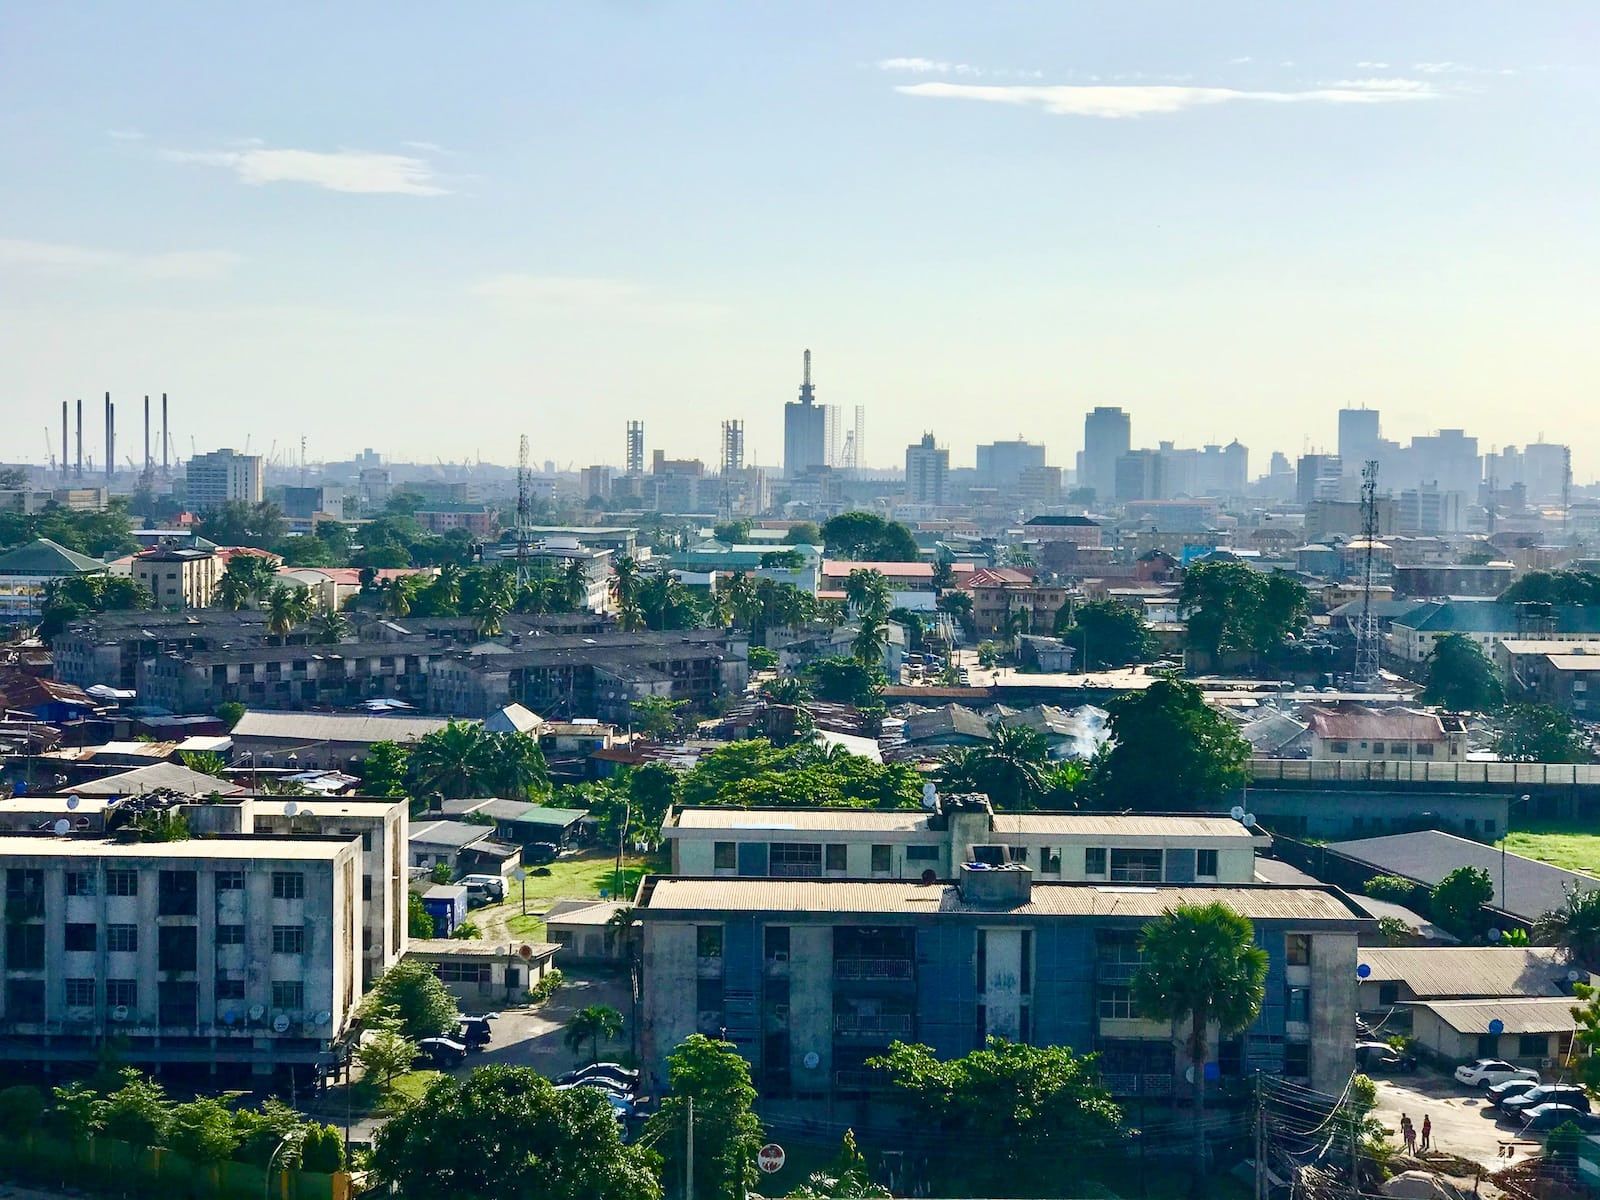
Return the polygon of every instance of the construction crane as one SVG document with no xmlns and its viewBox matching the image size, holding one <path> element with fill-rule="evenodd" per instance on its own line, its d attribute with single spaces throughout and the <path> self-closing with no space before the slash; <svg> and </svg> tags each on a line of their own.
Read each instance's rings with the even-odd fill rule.
<svg viewBox="0 0 1600 1200">
<path fill-rule="evenodd" d="M 54 453 L 54 445 L 51 438 L 50 426 L 46 425 L 44 430 L 45 434 L 48 459 L 52 475 L 56 471 L 57 465 L 56 459 Z"/>
<path fill-rule="evenodd" d="M 529 465 L 530 450 L 527 434 L 520 436 L 517 475 L 516 530 L 516 582 L 519 589 L 530 581 L 529 544 L 531 533 L 531 475 Z"/>
<path fill-rule="evenodd" d="M 1372 597 L 1375 551 L 1379 530 L 1376 501 L 1378 462 L 1370 459 L 1363 467 L 1361 496 L 1364 542 L 1362 610 L 1356 638 L 1355 682 L 1357 687 L 1370 691 L 1376 689 L 1379 680 L 1381 651 L 1375 615 L 1372 611 Z"/>
</svg>

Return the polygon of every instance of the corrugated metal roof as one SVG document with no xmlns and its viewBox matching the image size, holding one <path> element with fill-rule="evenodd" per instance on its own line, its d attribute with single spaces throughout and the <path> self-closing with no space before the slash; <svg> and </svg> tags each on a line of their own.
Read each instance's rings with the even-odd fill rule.
<svg viewBox="0 0 1600 1200">
<path fill-rule="evenodd" d="M 995 906 L 967 904 L 956 885 L 888 881 L 668 878 L 656 881 L 644 907 L 654 914 L 669 911 L 766 911 L 799 913 L 908 914 L 994 914 Z M 1177 905 L 1221 902 L 1252 919 L 1357 921 L 1363 919 L 1332 889 L 1256 887 L 1192 887 L 1033 883 L 1029 903 L 1002 911 L 1018 916 L 1152 918 Z"/>
<path fill-rule="evenodd" d="M 163 787 L 184 795 L 197 797 L 215 794 L 226 796 L 238 794 L 247 790 L 225 780 L 195 771 L 176 763 L 165 762 L 142 767 L 100 779 L 80 783 L 67 790 L 86 796 L 134 796 Z"/>
<path fill-rule="evenodd" d="M 1561 995 L 1569 967 L 1562 951 L 1552 947 L 1427 947 L 1385 948 L 1371 947 L 1360 950 L 1359 963 L 1370 968 L 1366 982 L 1402 982 L 1419 998 L 1454 999 L 1505 997 L 1544 997 Z"/>
<path fill-rule="evenodd" d="M 1435 741 L 1442 740 L 1444 736 L 1441 720 L 1434 714 L 1403 708 L 1376 709 L 1361 706 L 1336 708 L 1309 708 L 1304 712 L 1315 735 L 1324 739 Z"/>
<path fill-rule="evenodd" d="M 446 718 L 249 710 L 231 731 L 234 738 L 274 738 L 303 739 L 309 742 L 325 741 L 371 743 L 382 741 L 403 742 L 416 739 L 443 728 L 448 724 Z M 389 646 L 389 654 L 405 654 L 408 648 Z"/>
<path fill-rule="evenodd" d="M 1432 1012 L 1445 1024 L 1461 1034 L 1480 1035 L 1489 1033 L 1491 1021 L 1500 1020 L 1503 1034 L 1543 1034 L 1573 1031 L 1578 1024 L 1572 1014 L 1574 1002 L 1570 997 L 1555 998 L 1501 999 L 1489 1001 L 1469 1000 L 1420 1003 L 1414 1006 Z"/>
<path fill-rule="evenodd" d="M 997 814 L 993 819 L 994 832 L 1020 836 L 1033 835 L 1102 836 L 1108 838 L 1144 838 L 1181 839 L 1188 843 L 1219 839 L 1231 845 L 1250 844 L 1256 836 L 1241 824 L 1225 816 L 1172 814 L 1032 813 L 1028 814 Z"/>
<path fill-rule="evenodd" d="M 882 811 L 847 810 L 750 810 L 731 808 L 685 808 L 678 813 L 675 827 L 686 829 L 713 829 L 851 831 L 920 832 L 931 828 L 929 812 L 916 810 Z"/>
</svg>

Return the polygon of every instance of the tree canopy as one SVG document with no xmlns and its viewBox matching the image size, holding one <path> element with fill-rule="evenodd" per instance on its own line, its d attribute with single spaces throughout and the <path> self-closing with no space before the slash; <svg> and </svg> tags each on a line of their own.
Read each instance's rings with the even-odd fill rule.
<svg viewBox="0 0 1600 1200">
<path fill-rule="evenodd" d="M 1493 747 L 1496 754 L 1504 761 L 1547 763 L 1577 763 L 1589 761 L 1591 757 L 1584 739 L 1569 716 L 1560 709 L 1546 704 L 1513 704 L 1500 711 Z"/>
<path fill-rule="evenodd" d="M 532 1069 L 495 1065 L 476 1069 L 464 1078 L 446 1075 L 436 1078 L 419 1101 L 406 1107 L 376 1134 L 371 1166 L 379 1183 L 402 1196 L 425 1196 L 445 1200 L 657 1200 L 662 1195 L 645 1151 L 623 1144 L 611 1106 L 598 1090 L 580 1087 L 561 1091 Z"/>
<path fill-rule="evenodd" d="M 876 702 L 888 680 L 878 662 L 865 663 L 854 657 L 835 656 L 822 658 L 807 664 L 803 673 L 813 693 L 821 700 L 860 706 Z"/>
<path fill-rule="evenodd" d="M 763 739 L 747 739 L 716 748 L 679 779 L 678 800 L 685 805 L 768 806 L 890 809 L 913 808 L 920 804 L 921 776 L 907 764 L 882 764 L 847 753 L 826 753 L 808 741 L 780 749 Z"/>
<path fill-rule="evenodd" d="M 405 789 L 420 801 L 436 795 L 445 799 L 492 796 L 533 801 L 549 796 L 548 766 L 536 738 L 518 732 L 488 732 L 476 723 L 451 721 L 443 728 L 424 735 L 409 747 L 395 747 L 405 753 Z M 396 759 L 395 751 L 385 750 L 382 762 L 366 766 L 369 776 L 378 775 L 382 784 L 389 785 Z"/>
<path fill-rule="evenodd" d="M 865 561 L 920 562 L 920 554 L 916 541 L 909 528 L 902 523 L 886 519 L 871 512 L 853 511 L 837 515 L 824 522 L 820 531 L 826 552 L 832 557 Z"/>
<path fill-rule="evenodd" d="M 991 739 L 980 746 L 957 752 L 940 769 L 938 777 L 941 788 L 948 792 L 980 792 L 988 795 L 996 808 L 1011 811 L 1026 811 L 1039 806 L 1049 787 L 1050 767 L 1048 744 L 1042 734 L 1023 725 L 1002 723 L 997 720 L 990 724 Z"/>
<path fill-rule="evenodd" d="M 453 1033 L 458 1027 L 460 1012 L 455 1000 L 440 981 L 431 964 L 419 960 L 403 959 L 388 969 L 375 981 L 360 1005 L 358 1017 L 362 1025 L 379 1028 L 391 1028 L 413 1040 Z"/>
<path fill-rule="evenodd" d="M 1494 883 L 1488 872 L 1481 867 L 1463 866 L 1450 871 L 1432 889 L 1430 897 L 1430 912 L 1433 918 L 1457 936 L 1468 939 L 1480 937 L 1486 929 L 1488 916 L 1483 907 L 1493 901 Z"/>
<path fill-rule="evenodd" d="M 1188 623 L 1189 643 L 1193 648 L 1212 653 L 1233 651 L 1268 656 L 1281 649 L 1288 639 L 1306 625 L 1310 597 L 1302 584 L 1287 575 L 1262 573 L 1240 562 L 1205 562 L 1193 564 L 1185 574 L 1178 604 Z"/>
<path fill-rule="evenodd" d="M 1075 611 L 1069 606 L 1063 606 L 1056 616 L 1055 632 L 1078 651 L 1075 665 L 1084 671 L 1118 667 L 1148 661 L 1156 656 L 1158 643 L 1142 614 L 1126 605 L 1112 601 L 1097 601 L 1078 605 Z"/>
<path fill-rule="evenodd" d="M 1453 711 L 1489 711 L 1499 707 L 1503 698 L 1503 689 L 1493 667 L 1474 640 L 1463 635 L 1451 633 L 1437 638 L 1425 663 L 1427 682 L 1422 698 L 1426 703 L 1439 705 Z"/>
<path fill-rule="evenodd" d="M 758 1095 L 749 1077 L 749 1066 L 732 1044 L 694 1033 L 668 1057 L 669 1092 L 647 1124 L 643 1140 L 649 1141 L 663 1158 L 663 1178 L 674 1182 L 673 1190 L 680 1195 L 686 1171 L 684 1158 L 689 1099 L 693 1101 L 695 1144 L 694 1196 L 739 1197 L 756 1182 L 756 1153 L 762 1144 L 761 1125 L 752 1108 Z"/>
<path fill-rule="evenodd" d="M 93 557 L 107 558 L 137 552 L 140 546 L 131 536 L 132 523 L 126 498 L 116 496 L 103 511 L 69 509 L 53 500 L 34 513 L 0 512 L 0 550 L 29 543 L 40 538 L 46 538 L 74 552 Z"/>
<path fill-rule="evenodd" d="M 46 585 L 41 607 L 41 618 L 37 631 L 39 637 L 47 643 L 64 630 L 69 623 L 95 613 L 110 611 L 130 611 L 154 608 L 154 598 L 144 586 L 129 576 L 95 575 L 80 575 L 50 580 Z"/>
<path fill-rule="evenodd" d="M 1160 678 L 1143 691 L 1124 694 L 1106 705 L 1112 740 L 1095 767 L 1095 786 L 1106 807 L 1154 810 L 1215 808 L 1221 799 L 1248 779 L 1250 748 L 1225 717 L 1207 704 L 1197 687 L 1180 680 Z"/>
<path fill-rule="evenodd" d="M 1591 967 L 1600 966 L 1600 889 L 1582 891 L 1569 888 L 1561 905 L 1540 915 L 1534 927 L 1535 936 L 1541 943 L 1561 946 L 1578 962 Z"/>
<path fill-rule="evenodd" d="M 1560 605 L 1600 605 L 1600 575 L 1586 571 L 1530 571 L 1515 582 L 1499 596 L 1503 603 L 1539 602 Z"/>
</svg>

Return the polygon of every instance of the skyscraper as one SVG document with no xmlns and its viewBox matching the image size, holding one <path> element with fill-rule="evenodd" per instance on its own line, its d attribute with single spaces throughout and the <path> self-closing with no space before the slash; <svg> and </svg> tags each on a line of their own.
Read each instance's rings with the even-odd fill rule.
<svg viewBox="0 0 1600 1200">
<path fill-rule="evenodd" d="M 1366 461 L 1378 459 L 1381 439 L 1380 416 L 1378 410 L 1362 408 L 1346 408 L 1340 410 L 1338 416 L 1338 454 L 1345 472 L 1359 476 Z"/>
<path fill-rule="evenodd" d="M 1097 407 L 1085 417 L 1084 449 L 1079 462 L 1079 485 L 1094 489 L 1097 499 L 1107 502 L 1116 496 L 1117 462 L 1131 449 L 1131 418 L 1119 407 Z"/>
<path fill-rule="evenodd" d="M 211 452 L 193 455 L 186 465 L 186 502 L 193 510 L 199 511 L 233 501 L 255 504 L 263 499 L 263 456 L 240 454 L 229 448 Z"/>
<path fill-rule="evenodd" d="M 1001 489 L 1014 489 L 1025 471 L 1046 466 L 1046 447 L 1020 438 L 1012 441 L 1000 441 L 978 445 L 976 449 L 976 467 L 979 485 Z"/>
<path fill-rule="evenodd" d="M 626 460 L 626 474 L 637 476 L 643 473 L 645 460 L 644 422 L 637 420 L 627 421 Z"/>
<path fill-rule="evenodd" d="M 785 406 L 784 431 L 784 474 L 792 480 L 810 470 L 829 465 L 827 416 L 823 407 L 816 404 L 811 377 L 811 350 L 804 351 L 803 377 L 798 400 L 789 402 Z"/>
<path fill-rule="evenodd" d="M 944 503 L 949 464 L 948 448 L 937 447 L 932 432 L 924 434 L 920 441 L 907 446 L 905 461 L 908 502 L 914 504 L 939 505 Z"/>
</svg>

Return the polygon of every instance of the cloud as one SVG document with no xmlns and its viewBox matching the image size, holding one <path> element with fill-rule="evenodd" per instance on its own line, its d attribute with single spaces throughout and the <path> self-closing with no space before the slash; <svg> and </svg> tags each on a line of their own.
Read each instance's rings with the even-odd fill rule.
<svg viewBox="0 0 1600 1200">
<path fill-rule="evenodd" d="M 1427 74 L 1447 74 L 1514 75 L 1515 71 L 1509 68 L 1488 68 L 1448 61 L 1439 62 L 1419 62 L 1411 65 L 1414 70 Z"/>
<path fill-rule="evenodd" d="M 1246 55 L 1228 59 L 1229 63 L 1236 65 L 1249 64 L 1254 62 L 1253 56 Z"/>
<path fill-rule="evenodd" d="M 72 244 L 0 238 L 0 265 L 61 274 L 79 274 L 110 271 L 140 278 L 190 280 L 216 277 L 229 271 L 241 260 L 238 255 L 224 251 L 181 251 L 150 253 L 137 253 L 102 249 Z"/>
<path fill-rule="evenodd" d="M 1359 61 L 1354 65 L 1359 69 L 1382 70 L 1389 69 L 1390 64 L 1386 62 L 1374 61 Z"/>
<path fill-rule="evenodd" d="M 141 131 L 134 129 L 108 129 L 106 132 L 107 136 L 115 140 L 124 141 L 139 141 L 144 140 L 146 135 Z"/>
<path fill-rule="evenodd" d="M 1191 108 L 1232 102 L 1370 104 L 1434 98 L 1439 94 L 1428 85 L 1402 80 L 1363 80 L 1298 91 L 1256 91 L 1227 88 L 1157 85 L 1116 86 L 1112 85 L 1068 85 L 1000 86 L 938 82 L 898 85 L 895 89 L 905 95 L 949 99 L 960 99 L 1025 107 L 1039 107 L 1052 114 L 1115 119 L 1174 113 Z"/>
<path fill-rule="evenodd" d="M 272 148 L 248 143 L 243 148 L 223 151 L 162 151 L 168 161 L 224 167 L 232 171 L 241 182 L 256 186 L 272 183 L 302 183 L 342 193 L 375 194 L 401 194 L 423 196 L 448 194 L 448 190 L 440 185 L 432 165 L 423 157 L 352 150 L 329 152 Z"/>
<path fill-rule="evenodd" d="M 880 59 L 875 65 L 881 70 L 886 71 L 919 74 L 934 74 L 979 75 L 983 72 L 978 68 L 969 64 L 935 60 L 923 57 L 910 56 Z"/>
<path fill-rule="evenodd" d="M 627 280 L 603 277 L 543 275 L 508 273 L 482 279 L 469 288 L 473 295 L 519 310 L 576 317 L 650 321 L 703 321 L 722 317 L 726 310 L 719 304 L 663 296 L 648 286 Z"/>
</svg>

